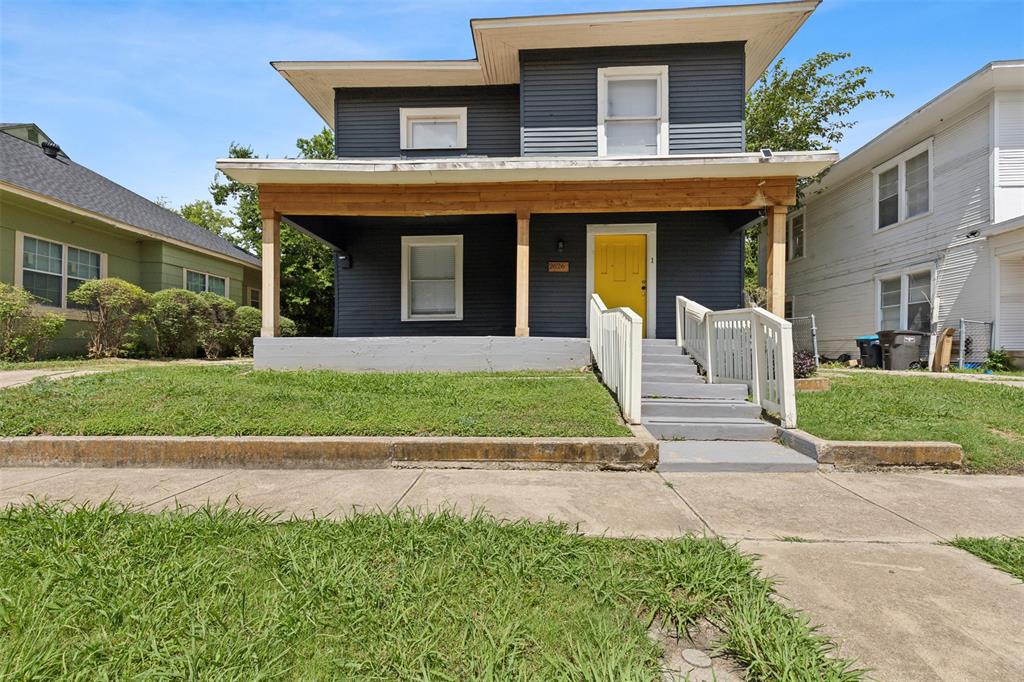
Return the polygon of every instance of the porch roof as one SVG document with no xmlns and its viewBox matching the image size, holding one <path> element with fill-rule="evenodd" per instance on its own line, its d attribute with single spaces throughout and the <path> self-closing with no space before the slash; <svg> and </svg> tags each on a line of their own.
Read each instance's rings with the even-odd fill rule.
<svg viewBox="0 0 1024 682">
<path fill-rule="evenodd" d="M 630 157 L 537 157 L 418 159 L 413 160 L 373 159 L 302 160 L 296 159 L 218 159 L 215 167 L 233 180 L 248 184 L 304 185 L 311 184 L 404 185 L 497 182 L 654 180 L 761 177 L 765 178 L 812 177 L 837 161 L 838 152 L 830 151 L 776 152 L 772 159 L 764 159 L 760 153 L 739 153 Z"/>
</svg>

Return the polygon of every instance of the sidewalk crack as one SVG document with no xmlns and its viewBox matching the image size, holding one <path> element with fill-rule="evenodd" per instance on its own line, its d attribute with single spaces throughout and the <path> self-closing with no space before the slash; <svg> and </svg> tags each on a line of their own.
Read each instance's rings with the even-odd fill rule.
<svg viewBox="0 0 1024 682">
<path fill-rule="evenodd" d="M 178 496 L 220 479 L 236 471 L 235 469 L 225 471 L 225 472 L 220 475 L 203 481 L 187 488 L 175 492 L 160 499 L 143 506 L 142 509 L 147 509 L 161 503 L 173 498 L 177 498 Z"/>
<path fill-rule="evenodd" d="M 866 502 L 903 520 L 912 525 L 933 535 L 941 540 L 945 541 L 950 539 L 938 533 L 887 507 L 864 496 L 832 479 L 823 473 L 819 471 L 818 475 L 845 491 Z"/>
<path fill-rule="evenodd" d="M 419 481 L 425 473 L 426 469 L 422 469 L 414 480 L 390 508 L 389 512 L 392 513 L 397 510 L 399 506 L 413 488 Z"/>
<path fill-rule="evenodd" d="M 678 490 L 675 485 L 665 479 L 661 472 L 655 471 L 655 473 L 663 482 L 684 504 L 701 522 L 708 531 L 717 536 L 720 536 L 711 526 L 705 518 L 697 510 Z"/>
</svg>

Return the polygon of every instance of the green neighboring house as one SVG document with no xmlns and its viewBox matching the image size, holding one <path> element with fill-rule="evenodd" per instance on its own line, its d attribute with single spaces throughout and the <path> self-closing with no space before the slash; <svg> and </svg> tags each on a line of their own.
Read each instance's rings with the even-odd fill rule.
<svg viewBox="0 0 1024 682">
<path fill-rule="evenodd" d="M 224 239 L 71 160 L 39 127 L 33 124 L 0 124 L 0 281 L 24 287 L 41 301 L 39 309 L 60 312 L 68 321 L 61 336 L 50 345 L 50 354 L 63 355 L 84 351 L 85 343 L 80 334 L 87 315 L 67 302 L 67 294 L 87 279 L 119 277 L 152 292 L 168 288 L 186 288 L 197 292 L 210 291 L 227 296 L 239 304 L 260 306 L 260 260 Z"/>
</svg>

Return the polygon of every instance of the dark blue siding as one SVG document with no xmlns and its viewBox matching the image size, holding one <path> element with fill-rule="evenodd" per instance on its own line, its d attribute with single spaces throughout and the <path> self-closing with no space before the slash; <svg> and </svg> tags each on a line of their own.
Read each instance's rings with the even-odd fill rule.
<svg viewBox="0 0 1024 682">
<path fill-rule="evenodd" d="M 519 88 L 514 86 L 380 88 L 340 88 L 335 90 L 335 107 L 336 155 L 340 158 L 414 158 L 447 157 L 463 155 L 513 157 L 520 155 Z M 463 150 L 400 150 L 400 107 L 450 107 L 467 106 L 467 148 Z"/>
<path fill-rule="evenodd" d="M 645 65 L 669 65 L 669 151 L 673 154 L 744 151 L 743 119 L 745 94 L 744 71 L 744 47 L 742 43 L 699 44 L 542 50 L 520 52 L 522 107 L 522 149 L 524 155 L 573 155 L 596 156 L 597 150 L 597 69 L 605 67 Z"/>
<path fill-rule="evenodd" d="M 586 270 L 586 228 L 588 224 L 656 223 L 657 227 L 657 333 L 660 338 L 672 338 L 675 328 L 675 295 L 685 295 L 713 309 L 727 309 L 742 306 L 743 250 L 743 233 L 735 228 L 751 219 L 747 212 L 674 212 L 668 213 L 558 214 L 536 215 L 531 218 L 530 251 L 530 333 L 534 336 L 581 336 L 586 334 L 586 303 L 587 293 Z M 570 261 L 570 273 L 548 273 L 548 260 Z M 556 244 L 560 239 L 565 242 L 563 251 L 558 253 Z"/>
</svg>

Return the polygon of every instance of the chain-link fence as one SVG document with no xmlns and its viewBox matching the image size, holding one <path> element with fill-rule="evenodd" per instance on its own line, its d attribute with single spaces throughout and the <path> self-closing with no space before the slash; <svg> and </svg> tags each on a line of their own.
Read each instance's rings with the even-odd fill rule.
<svg viewBox="0 0 1024 682">
<path fill-rule="evenodd" d="M 994 347 L 993 342 L 993 322 L 960 319 L 953 338 L 952 358 L 960 368 L 978 368 L 986 362 L 988 354 Z"/>
<path fill-rule="evenodd" d="M 809 316 L 787 318 L 788 321 L 792 323 L 792 332 L 794 351 L 799 352 L 806 352 L 812 354 L 815 360 L 816 366 L 820 365 L 817 338 L 817 328 L 814 314 Z"/>
</svg>

